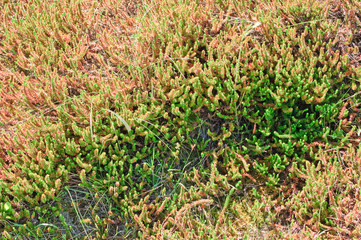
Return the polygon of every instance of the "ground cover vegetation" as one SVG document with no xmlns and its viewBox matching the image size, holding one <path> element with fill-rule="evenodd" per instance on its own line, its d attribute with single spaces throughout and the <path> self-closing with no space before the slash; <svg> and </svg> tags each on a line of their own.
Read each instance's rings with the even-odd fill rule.
<svg viewBox="0 0 361 240">
<path fill-rule="evenodd" d="M 361 180 L 360 117 L 361 41 L 361 2 L 354 0 L 286 0 L 252 0 L 247 1 L 225 0 L 58 0 L 54 1 L 24 0 L 0 0 L 0 230 L 2 239 L 328 239 L 361 239 Z"/>
</svg>

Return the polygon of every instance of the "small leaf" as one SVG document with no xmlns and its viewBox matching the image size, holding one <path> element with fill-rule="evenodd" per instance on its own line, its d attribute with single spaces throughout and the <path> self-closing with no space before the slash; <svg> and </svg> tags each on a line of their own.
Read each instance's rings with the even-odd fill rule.
<svg viewBox="0 0 361 240">
<path fill-rule="evenodd" d="M 5 213 L 6 212 L 7 212 L 12 209 L 11 204 L 8 202 L 6 202 L 4 206 Z"/>
<path fill-rule="evenodd" d="M 117 118 L 121 120 L 121 121 L 125 126 L 128 132 L 132 131 L 131 130 L 130 126 L 129 126 L 125 120 L 123 118 L 113 111 L 108 109 L 102 109 L 114 114 Z"/>
</svg>

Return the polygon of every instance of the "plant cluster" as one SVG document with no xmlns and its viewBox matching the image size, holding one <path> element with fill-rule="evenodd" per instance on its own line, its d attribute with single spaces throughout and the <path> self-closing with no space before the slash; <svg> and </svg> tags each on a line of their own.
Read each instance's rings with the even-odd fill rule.
<svg viewBox="0 0 361 240">
<path fill-rule="evenodd" d="M 158 239 L 185 239 L 290 238 L 360 238 L 360 148 L 360 92 L 361 4 L 356 1 L 301 1 L 169 0 L 124 1 L 120 0 L 57 0 L 49 2 L 31 1 L 1 1 L 0 6 L 0 161 L 0 227 L 4 240 L 16 237 L 96 239 L 123 238 Z"/>
</svg>

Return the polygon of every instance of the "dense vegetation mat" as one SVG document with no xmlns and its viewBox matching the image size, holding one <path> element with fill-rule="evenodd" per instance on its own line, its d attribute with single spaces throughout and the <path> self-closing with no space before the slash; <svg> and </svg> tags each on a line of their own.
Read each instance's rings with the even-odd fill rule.
<svg viewBox="0 0 361 240">
<path fill-rule="evenodd" d="M 227 0 L 106 0 L 102 1 L 90 0 L 20 1 L 0 0 L 0 234 L 3 239 L 296 239 L 361 239 L 360 172 L 361 168 L 360 129 L 361 31 L 361 2 L 351 0 L 298 1 L 262 0 L 245 1 Z"/>
</svg>

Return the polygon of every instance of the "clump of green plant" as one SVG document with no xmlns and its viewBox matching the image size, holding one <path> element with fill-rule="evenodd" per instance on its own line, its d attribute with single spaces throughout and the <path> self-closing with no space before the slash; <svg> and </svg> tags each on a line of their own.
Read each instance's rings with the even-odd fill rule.
<svg viewBox="0 0 361 240">
<path fill-rule="evenodd" d="M 106 238 L 119 232 L 113 225 L 123 225 L 122 235 L 129 234 L 124 229 L 133 227 L 132 237 L 157 238 L 164 234 L 170 238 L 201 238 L 204 233 L 214 237 L 234 238 L 242 234 L 249 237 L 267 232 L 267 236 L 292 236 L 279 230 L 287 218 L 294 221 L 293 228 L 308 223 L 312 235 L 327 228 L 332 236 L 337 226 L 343 226 L 347 236 L 359 236 L 349 216 L 338 216 L 338 223 L 332 220 L 336 213 L 344 211 L 344 205 L 334 199 L 331 207 L 324 203 L 331 200 L 330 185 L 344 187 L 349 178 L 337 178 L 338 173 L 348 175 L 354 163 L 343 172 L 339 159 L 324 155 L 326 150 L 357 143 L 360 79 L 361 72 L 351 57 L 358 53 L 355 36 L 344 38 L 343 29 L 361 29 L 360 20 L 351 25 L 351 19 L 359 19 L 356 3 L 341 4 L 347 17 L 340 19 L 335 16 L 333 6 L 329 1 L 309 1 L 302 5 L 297 1 L 289 1 L 284 5 L 278 1 L 144 1 L 130 5 L 122 1 L 84 2 L 55 2 L 49 5 L 34 1 L 33 6 L 24 2 L 6 3 L 0 15 L 6 20 L 1 29 L 1 67 L 6 74 L 0 89 L 3 106 L 0 116 L 7 129 L 1 136 L 0 223 L 5 235 L 24 234 L 31 227 L 40 237 L 44 224 L 50 224 L 46 234 L 72 236 L 76 231 L 65 226 L 70 222 L 63 217 L 69 207 L 59 193 L 68 192 L 76 215 L 83 233 L 75 237 Z M 83 215 L 67 188 L 75 180 L 77 185 L 90 190 L 82 201 L 90 203 L 96 192 L 103 193 L 112 209 L 96 211 L 95 207 Z M 51 213 L 59 218 L 63 226 L 51 224 Z M 228 223 L 232 216 L 240 221 L 236 230 Z M 295 194 L 286 205 L 282 202 L 291 192 Z M 56 203 L 50 210 L 46 205 L 51 201 Z M 30 221 L 38 221 L 40 227 L 34 227 Z M 314 168 L 320 160 L 323 167 Z M 341 219 L 349 222 L 344 226 Z"/>
</svg>

